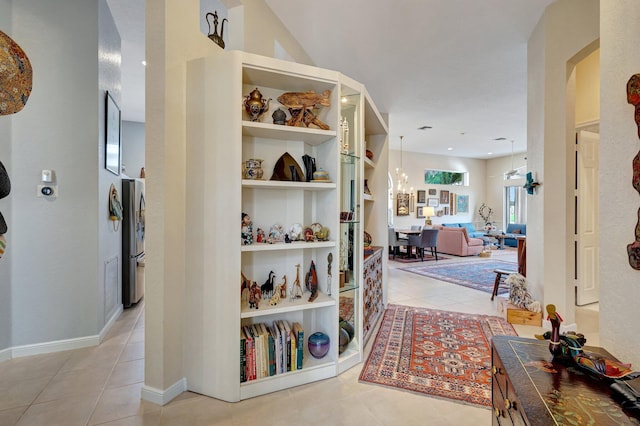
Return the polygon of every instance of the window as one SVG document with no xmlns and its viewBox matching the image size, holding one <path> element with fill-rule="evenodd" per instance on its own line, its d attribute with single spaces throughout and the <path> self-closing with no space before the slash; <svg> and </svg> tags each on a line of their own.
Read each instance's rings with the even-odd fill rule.
<svg viewBox="0 0 640 426">
<path fill-rule="evenodd" d="M 446 185 L 468 186 L 468 172 L 449 171 L 439 170 L 434 170 L 426 169 L 424 175 L 424 180 L 425 184 Z"/>
<path fill-rule="evenodd" d="M 505 225 L 512 223 L 527 223 L 526 210 L 526 204 L 527 200 L 526 195 L 526 190 L 521 186 L 506 186 L 505 189 Z"/>
</svg>

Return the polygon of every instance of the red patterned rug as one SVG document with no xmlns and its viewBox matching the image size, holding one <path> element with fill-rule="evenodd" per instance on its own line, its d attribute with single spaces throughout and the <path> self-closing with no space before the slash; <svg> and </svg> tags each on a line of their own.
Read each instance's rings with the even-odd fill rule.
<svg viewBox="0 0 640 426">
<path fill-rule="evenodd" d="M 491 407 L 491 361 L 490 338 L 495 335 L 518 335 L 513 327 L 500 317 L 494 316 L 468 314 L 389 304 L 370 353 L 360 375 L 359 381 L 382 385 L 487 408 Z"/>
</svg>

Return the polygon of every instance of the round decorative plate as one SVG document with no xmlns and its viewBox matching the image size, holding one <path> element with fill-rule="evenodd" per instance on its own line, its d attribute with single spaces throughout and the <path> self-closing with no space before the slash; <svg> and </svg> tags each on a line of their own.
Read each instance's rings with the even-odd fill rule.
<svg viewBox="0 0 640 426">
<path fill-rule="evenodd" d="M 275 240 L 276 241 L 284 241 L 285 237 L 285 232 L 283 228 L 280 224 L 275 224 L 271 226 L 269 233 L 269 237 Z"/>
<path fill-rule="evenodd" d="M 294 223 L 291 227 L 289 232 L 289 236 L 292 241 L 296 241 L 304 239 L 303 238 L 303 230 L 302 225 L 298 223 Z"/>
<path fill-rule="evenodd" d="M 310 227 L 314 233 L 315 234 L 321 231 L 323 227 L 321 224 L 316 222 L 317 223 L 313 223 Z"/>
</svg>

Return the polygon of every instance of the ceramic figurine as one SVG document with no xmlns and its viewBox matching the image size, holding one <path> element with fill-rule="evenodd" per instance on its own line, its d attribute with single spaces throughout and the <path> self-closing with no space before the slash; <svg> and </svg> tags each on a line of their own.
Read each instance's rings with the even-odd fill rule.
<svg viewBox="0 0 640 426">
<path fill-rule="evenodd" d="M 248 159 L 243 164 L 243 179 L 263 179 L 263 171 L 261 166 L 263 161 L 262 159 Z"/>
<path fill-rule="evenodd" d="M 262 115 L 268 111 L 269 107 L 269 103 L 271 99 L 264 99 L 258 88 L 255 88 L 250 94 L 246 96 L 243 104 L 246 112 L 249 116 L 251 121 L 259 121 Z"/>
<path fill-rule="evenodd" d="M 313 230 L 310 228 L 306 228 L 304 231 L 304 237 L 305 241 L 310 242 L 316 241 L 315 240 L 315 236 Z"/>
<path fill-rule="evenodd" d="M 281 298 L 281 291 L 282 285 L 277 285 L 274 291 L 272 296 L 269 300 L 269 305 L 271 306 L 275 306 L 280 302 Z"/>
<path fill-rule="evenodd" d="M 305 283 L 307 290 L 309 290 L 311 294 L 308 301 L 313 302 L 318 296 L 318 281 L 315 267 L 315 263 L 311 260 L 310 271 L 306 274 L 305 279 Z"/>
<path fill-rule="evenodd" d="M 257 230 L 256 241 L 258 243 L 262 243 L 266 242 L 266 239 L 264 230 L 262 228 L 258 228 Z"/>
<path fill-rule="evenodd" d="M 299 273 L 300 264 L 296 264 L 296 278 L 292 286 L 290 300 L 298 299 L 302 297 L 303 292 L 300 284 Z"/>
<path fill-rule="evenodd" d="M 249 245 L 253 244 L 253 225 L 251 219 L 248 214 L 242 212 L 241 231 L 241 237 L 243 245 Z"/>
<path fill-rule="evenodd" d="M 258 309 L 259 307 L 259 302 L 261 298 L 261 291 L 256 282 L 254 281 L 251 286 L 249 290 L 249 309 L 253 308 Z"/>
<path fill-rule="evenodd" d="M 289 236 L 289 234 L 285 234 L 285 243 L 291 243 L 292 241 Z"/>
<path fill-rule="evenodd" d="M 287 283 L 287 279 L 286 275 L 283 275 L 283 283 L 278 286 L 280 289 L 280 298 L 284 300 L 287 296 L 287 287 L 288 287 Z"/>
</svg>

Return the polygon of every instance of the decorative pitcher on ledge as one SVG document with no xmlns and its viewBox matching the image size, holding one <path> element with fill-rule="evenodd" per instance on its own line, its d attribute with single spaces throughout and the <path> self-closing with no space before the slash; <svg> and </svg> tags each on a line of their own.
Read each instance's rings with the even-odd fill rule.
<svg viewBox="0 0 640 426">
<path fill-rule="evenodd" d="M 261 165 L 263 161 L 262 159 L 249 159 L 244 162 L 243 167 L 243 179 L 262 179 L 263 175 L 263 171 Z"/>
</svg>

